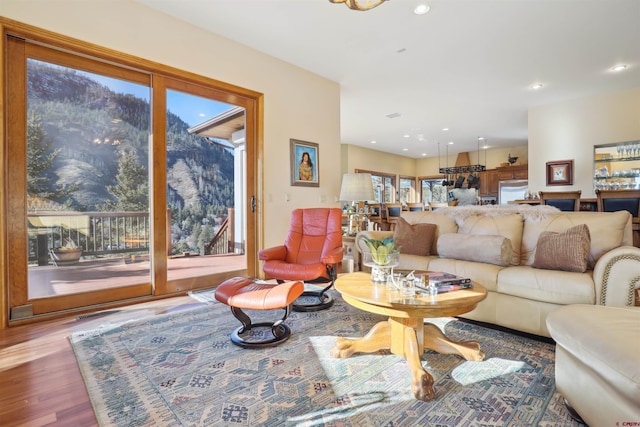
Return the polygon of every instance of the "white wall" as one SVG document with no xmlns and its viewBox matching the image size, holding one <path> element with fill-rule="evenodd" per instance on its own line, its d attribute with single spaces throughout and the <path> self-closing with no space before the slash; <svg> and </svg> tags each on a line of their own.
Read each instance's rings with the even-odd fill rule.
<svg viewBox="0 0 640 427">
<path fill-rule="evenodd" d="M 68 0 L 1 0 L 0 15 L 12 19 L 122 52 L 212 78 L 264 94 L 264 215 L 264 246 L 282 245 L 288 228 L 290 211 L 297 207 L 338 207 L 331 195 L 340 193 L 341 174 L 336 170 L 336 162 L 340 157 L 340 124 L 339 85 L 311 73 L 129 0 L 92 0 L 88 1 Z M 289 167 L 289 138 L 319 143 L 319 188 L 291 187 Z M 285 201 L 286 194 L 290 201 Z"/>
<path fill-rule="evenodd" d="M 533 191 L 581 190 L 583 198 L 595 197 L 593 186 L 594 164 L 593 166 L 594 145 L 640 139 L 640 88 L 603 94 L 530 109 L 528 114 L 529 154 L 529 188 Z M 546 186 L 546 162 L 574 159 L 574 186 Z"/>
<path fill-rule="evenodd" d="M 360 169 L 374 171 L 384 173 L 411 176 L 416 176 L 416 163 L 415 159 L 403 156 L 395 155 L 365 148 L 353 145 L 343 145 L 343 156 L 342 161 L 346 168 L 345 173 L 353 173 L 355 169 Z"/>
</svg>

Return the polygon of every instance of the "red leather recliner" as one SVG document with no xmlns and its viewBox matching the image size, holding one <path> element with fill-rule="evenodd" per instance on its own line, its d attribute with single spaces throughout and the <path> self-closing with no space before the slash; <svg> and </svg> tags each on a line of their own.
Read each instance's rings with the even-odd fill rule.
<svg viewBox="0 0 640 427">
<path fill-rule="evenodd" d="M 293 304 L 293 311 L 317 311 L 330 307 L 333 303 L 333 298 L 325 292 L 334 284 L 337 273 L 336 265 L 343 259 L 342 232 L 342 211 L 337 208 L 309 208 L 307 209 L 295 209 L 291 214 L 291 223 L 289 232 L 283 245 L 265 249 L 259 252 L 259 260 L 264 261 L 263 270 L 268 276 L 276 279 L 280 282 L 292 280 L 308 281 L 330 283 L 320 291 L 305 291 L 302 295 L 304 301 L 317 299 L 318 303 L 303 303 L 299 301 Z"/>
</svg>

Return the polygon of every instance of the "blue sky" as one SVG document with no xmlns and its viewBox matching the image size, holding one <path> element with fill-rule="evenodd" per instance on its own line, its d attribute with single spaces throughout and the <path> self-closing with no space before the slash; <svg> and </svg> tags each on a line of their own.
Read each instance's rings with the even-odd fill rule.
<svg viewBox="0 0 640 427">
<path fill-rule="evenodd" d="M 234 107 L 231 105 L 192 95 L 172 90 L 167 90 L 167 102 L 168 110 L 179 116 L 180 118 L 191 126 L 198 124 Z"/>
</svg>

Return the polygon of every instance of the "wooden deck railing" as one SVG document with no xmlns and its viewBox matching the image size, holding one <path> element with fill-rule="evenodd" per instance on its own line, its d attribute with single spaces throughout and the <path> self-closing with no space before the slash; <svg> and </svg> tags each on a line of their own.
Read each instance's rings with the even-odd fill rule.
<svg viewBox="0 0 640 427">
<path fill-rule="evenodd" d="M 234 253 L 234 209 L 229 207 L 227 218 L 224 220 L 219 229 L 210 242 L 205 245 L 205 255 L 212 255 Z"/>
<path fill-rule="evenodd" d="M 28 213 L 29 227 L 29 261 L 38 261 L 38 265 L 47 265 L 49 260 L 49 249 L 68 246 L 75 246 L 82 249 L 82 256 L 96 256 L 131 253 L 149 252 L 150 225 L 148 212 L 62 212 L 50 211 Z M 229 209 L 227 218 L 223 222 L 214 237 L 205 247 L 205 254 L 221 254 L 234 253 L 233 223 L 234 209 Z M 167 225 L 167 232 L 170 233 L 171 225 Z M 171 220 L 169 214 L 167 221 Z"/>
<path fill-rule="evenodd" d="M 46 265 L 48 261 L 48 251 L 54 248 L 75 246 L 82 249 L 82 256 L 94 256 L 123 253 L 148 252 L 149 248 L 149 212 L 57 212 L 51 212 L 28 213 L 29 229 L 29 261 L 37 260 L 39 265 Z"/>
</svg>

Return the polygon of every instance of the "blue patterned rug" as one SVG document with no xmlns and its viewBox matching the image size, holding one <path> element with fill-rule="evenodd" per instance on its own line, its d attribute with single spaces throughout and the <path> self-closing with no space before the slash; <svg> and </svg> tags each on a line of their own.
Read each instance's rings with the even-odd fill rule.
<svg viewBox="0 0 640 427">
<path fill-rule="evenodd" d="M 432 426 L 581 426 L 571 418 L 554 386 L 554 345 L 452 318 L 433 319 L 451 339 L 462 341 L 478 340 L 486 356 L 483 362 L 467 362 L 458 357 L 425 351 L 422 365 L 434 376 L 436 398 L 429 403 L 414 399 L 411 392 L 409 369 L 404 359 L 386 352 L 335 359 L 329 354 L 336 336 L 361 337 L 383 317 L 363 312 L 348 305 L 334 291 L 335 305 L 328 310 L 314 313 L 292 313 L 286 322 L 292 329 L 292 338 L 277 347 L 255 350 L 241 349 L 230 342 L 229 333 L 239 325 L 227 306 L 214 301 L 205 293 L 196 297 L 208 305 L 73 334 L 70 339 L 99 423 L 104 426 Z"/>
</svg>

